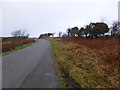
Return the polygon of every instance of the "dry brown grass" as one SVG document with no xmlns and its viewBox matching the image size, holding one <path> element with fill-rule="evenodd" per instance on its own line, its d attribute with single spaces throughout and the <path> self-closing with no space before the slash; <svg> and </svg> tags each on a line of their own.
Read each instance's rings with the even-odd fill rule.
<svg viewBox="0 0 120 90">
<path fill-rule="evenodd" d="M 2 52 L 6 52 L 14 49 L 18 46 L 25 45 L 23 44 L 28 44 L 36 41 L 34 40 L 26 40 L 22 39 L 24 40 L 17 40 L 13 41 L 10 43 L 2 44 L 2 49 L 1 47 L 2 51 Z"/>
<path fill-rule="evenodd" d="M 119 67 L 120 61 L 119 50 L 120 46 L 119 45 L 119 41 L 120 39 L 90 39 L 66 38 L 54 38 L 56 39 L 52 39 L 60 46 L 60 48 L 57 53 L 56 51 L 55 56 L 58 60 L 58 64 L 65 69 L 74 80 L 81 85 L 82 88 L 88 87 L 97 88 L 119 88 Z M 61 52 L 63 53 L 60 53 Z"/>
</svg>

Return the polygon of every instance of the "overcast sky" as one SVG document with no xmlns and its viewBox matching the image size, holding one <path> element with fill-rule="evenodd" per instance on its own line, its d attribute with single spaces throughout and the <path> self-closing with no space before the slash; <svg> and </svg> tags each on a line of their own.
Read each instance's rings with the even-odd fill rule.
<svg viewBox="0 0 120 90">
<path fill-rule="evenodd" d="M 78 26 L 80 29 L 80 27 L 90 23 L 91 22 L 99 22 L 102 20 L 108 24 L 110 26 L 112 22 L 118 19 L 118 1 L 120 0 L 2 0 L 2 12 L 0 8 L 0 21 L 1 19 L 0 23 L 2 26 L 2 28 L 0 27 L 2 31 L 2 36 L 11 36 L 11 32 L 15 30 L 21 29 L 26 31 L 26 33 L 29 33 L 31 37 L 38 37 L 41 33 L 54 32 L 58 33 L 59 31 L 66 32 L 66 29 L 70 27 Z"/>
</svg>

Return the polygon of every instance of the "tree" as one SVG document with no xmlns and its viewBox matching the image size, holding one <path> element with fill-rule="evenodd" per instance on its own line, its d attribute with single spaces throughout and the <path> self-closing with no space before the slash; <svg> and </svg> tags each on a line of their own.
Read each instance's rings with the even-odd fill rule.
<svg viewBox="0 0 120 90">
<path fill-rule="evenodd" d="M 41 34 L 38 39 L 43 38 L 43 36 L 45 35 Z"/>
<path fill-rule="evenodd" d="M 11 33 L 12 37 L 19 38 L 17 37 L 21 38 L 24 38 L 29 36 L 29 34 L 26 34 L 25 36 L 25 31 L 20 29 L 18 30 L 16 30 Z"/>
<path fill-rule="evenodd" d="M 67 33 L 69 37 L 71 33 L 71 29 L 69 28 L 68 27 L 67 32 Z"/>
<path fill-rule="evenodd" d="M 100 36 L 100 28 L 96 26 L 97 27 L 92 28 L 92 36 L 98 37 L 99 34 Z"/>
<path fill-rule="evenodd" d="M 29 38 L 29 35 L 31 34 L 26 34 L 26 37 Z"/>
<path fill-rule="evenodd" d="M 25 31 L 24 29 L 21 33 L 21 38 L 23 36 L 24 37 L 26 32 Z M 26 36 L 29 36 L 27 33 Z"/>
<path fill-rule="evenodd" d="M 95 23 L 92 23 L 92 21 L 89 25 L 90 30 L 89 28 L 90 31 L 89 32 L 89 37 L 93 37 L 93 28 L 95 27 Z"/>
<path fill-rule="evenodd" d="M 53 36 L 51 37 L 53 37 L 55 33 L 50 34 Z"/>
<path fill-rule="evenodd" d="M 98 35 L 100 34 L 104 34 L 102 35 L 105 36 L 103 35 L 109 31 L 108 25 L 105 23 L 96 23 L 95 25 L 96 31 Z"/>
<path fill-rule="evenodd" d="M 39 39 L 42 38 L 46 38 L 52 36 L 53 38 L 54 33 L 47 33 L 43 34 L 40 34 Z"/>
<path fill-rule="evenodd" d="M 103 34 L 101 35 L 105 36 L 103 35 L 109 31 L 108 25 L 106 23 L 101 22 L 97 23 L 90 23 L 89 26 L 89 33 L 92 38 L 93 36 L 98 37 L 98 35 L 99 35 Z"/>
<path fill-rule="evenodd" d="M 74 37 L 78 34 L 79 30 L 79 28 L 77 27 L 73 27 L 71 30 L 71 36 Z"/>
<path fill-rule="evenodd" d="M 60 32 L 58 34 L 60 38 L 62 36 L 62 32 Z"/>
<path fill-rule="evenodd" d="M 81 27 L 77 34 L 79 38 L 80 37 L 84 34 L 84 27 Z"/>
<path fill-rule="evenodd" d="M 112 34 L 113 36 L 119 33 L 120 31 L 120 22 L 115 21 L 115 22 L 112 23 L 112 27 L 110 28 L 112 28 L 111 32 L 111 36 Z"/>
<path fill-rule="evenodd" d="M 45 34 L 46 36 L 50 37 L 52 34 L 53 33 L 49 33 Z"/>
<path fill-rule="evenodd" d="M 18 36 L 17 31 L 14 31 L 10 34 L 14 37 L 17 37 Z"/>
<path fill-rule="evenodd" d="M 90 33 L 91 27 L 88 25 L 87 24 L 84 30 L 84 33 L 87 38 L 88 35 L 88 33 L 90 37 Z"/>
</svg>

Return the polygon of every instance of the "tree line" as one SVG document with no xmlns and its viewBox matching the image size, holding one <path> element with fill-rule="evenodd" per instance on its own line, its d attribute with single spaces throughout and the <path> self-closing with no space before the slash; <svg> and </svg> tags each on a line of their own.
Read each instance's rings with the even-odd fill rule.
<svg viewBox="0 0 120 90">
<path fill-rule="evenodd" d="M 62 34 L 62 37 L 68 37 L 66 36 L 71 37 L 87 37 L 85 38 L 89 37 L 87 38 L 91 37 L 89 38 L 97 37 L 95 38 L 99 37 L 104 36 L 106 35 L 104 34 L 109 32 L 108 36 L 109 35 L 111 34 L 111 36 L 116 37 L 116 36 L 120 36 L 120 22 L 116 22 L 118 21 L 114 22 L 113 22 L 112 26 L 109 28 L 107 24 L 103 22 L 92 23 L 92 22 L 87 25 L 83 26 L 85 27 L 78 28 L 77 26 L 75 27 L 69 28 L 67 29 L 67 33 L 64 33 L 64 34 L 61 32 L 58 33 L 58 34 L 60 38 Z"/>
<path fill-rule="evenodd" d="M 12 37 L 17 38 L 28 38 L 30 34 L 28 33 L 27 35 L 26 32 L 24 30 L 18 29 L 20 30 L 16 30 L 11 33 Z"/>
<path fill-rule="evenodd" d="M 97 37 L 102 35 L 105 36 L 103 35 L 109 31 L 108 25 L 107 24 L 103 22 L 98 22 L 100 23 L 90 23 L 89 25 L 85 25 L 85 27 L 81 27 L 80 29 L 77 27 L 69 28 L 67 29 L 67 33 L 69 37 Z"/>
<path fill-rule="evenodd" d="M 53 37 L 55 33 L 47 33 L 43 34 L 40 34 L 39 39 L 42 38 L 47 38 L 51 36 Z"/>
</svg>

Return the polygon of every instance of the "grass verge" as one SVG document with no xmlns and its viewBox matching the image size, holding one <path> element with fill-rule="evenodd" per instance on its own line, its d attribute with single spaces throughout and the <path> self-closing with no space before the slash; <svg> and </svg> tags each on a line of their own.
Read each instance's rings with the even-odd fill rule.
<svg viewBox="0 0 120 90">
<path fill-rule="evenodd" d="M 59 75 L 62 82 L 58 87 L 59 88 L 77 88 L 75 87 L 80 88 L 80 86 L 73 80 L 74 79 L 70 77 L 72 76 L 69 76 L 68 72 L 65 71 L 70 70 L 70 67 L 72 67 L 72 62 L 67 62 L 62 65 L 61 65 L 63 61 L 64 63 L 64 59 L 67 57 L 65 56 L 69 54 L 68 53 L 62 50 L 60 44 L 59 46 L 59 42 L 58 44 L 55 40 L 51 39 L 47 39 L 45 40 L 49 40 L 51 43 L 53 55 L 53 57 L 56 63 L 57 71 Z"/>
<path fill-rule="evenodd" d="M 119 88 L 118 83 L 119 85 L 118 72 L 118 65 L 114 65 L 113 63 L 110 64 L 105 61 L 104 61 L 103 57 L 107 55 L 101 55 L 103 56 L 97 55 L 98 51 L 98 50 L 89 48 L 84 45 L 77 44 L 73 42 L 66 42 L 68 43 L 63 42 L 58 39 L 47 39 L 51 41 L 52 48 L 54 59 L 55 57 L 56 65 L 57 65 L 59 74 L 61 78 L 62 83 L 63 84 L 58 87 L 61 88 L 80 88 L 78 87 L 85 88 Z M 99 53 L 103 53 L 105 49 L 101 49 L 100 48 Z M 109 52 L 107 51 L 106 53 L 108 54 Z M 117 50 L 113 48 L 114 50 L 111 51 Z M 109 62 L 111 62 L 110 60 Z"/>
</svg>

